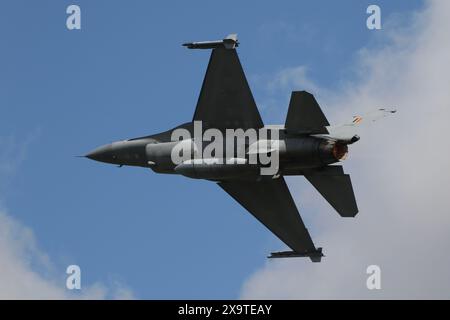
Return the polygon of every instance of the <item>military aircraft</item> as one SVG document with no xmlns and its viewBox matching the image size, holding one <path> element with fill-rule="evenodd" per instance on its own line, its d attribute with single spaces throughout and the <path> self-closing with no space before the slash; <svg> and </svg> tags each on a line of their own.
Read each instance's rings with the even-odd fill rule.
<svg viewBox="0 0 450 320">
<path fill-rule="evenodd" d="M 365 116 L 354 117 L 349 123 L 331 127 L 313 95 L 304 91 L 292 92 L 285 124 L 264 126 L 236 52 L 239 43 L 236 35 L 232 34 L 222 40 L 186 43 L 182 45 L 190 49 L 212 49 L 211 55 L 192 121 L 162 133 L 116 142 L 99 147 L 86 155 L 90 159 L 121 166 L 125 165 L 149 168 L 158 173 L 180 174 L 188 177 L 213 181 L 239 203 L 289 247 L 291 251 L 273 252 L 268 258 L 308 257 L 314 262 L 320 262 L 323 256 L 322 248 L 316 248 L 300 216 L 284 178 L 291 175 L 303 175 L 342 217 L 354 217 L 358 211 L 350 177 L 338 163 L 346 158 L 349 145 L 360 140 L 355 130 L 361 123 L 374 121 L 396 111 L 395 110 L 379 109 Z M 255 142 L 248 139 L 240 139 L 231 148 L 242 151 L 240 156 L 229 162 L 221 152 L 205 158 L 203 153 L 197 155 L 208 146 L 202 145 L 198 148 L 195 124 L 201 122 L 201 134 L 212 128 L 223 134 L 230 129 L 245 131 L 267 129 L 272 133 L 263 139 L 258 134 Z M 276 172 L 268 175 L 259 170 L 267 165 L 249 162 L 249 157 L 253 154 L 277 155 Z M 174 149 L 181 147 L 183 153 L 192 157 L 177 163 L 173 159 Z M 173 134 L 178 130 L 190 133 L 194 138 L 174 140 Z"/>
</svg>

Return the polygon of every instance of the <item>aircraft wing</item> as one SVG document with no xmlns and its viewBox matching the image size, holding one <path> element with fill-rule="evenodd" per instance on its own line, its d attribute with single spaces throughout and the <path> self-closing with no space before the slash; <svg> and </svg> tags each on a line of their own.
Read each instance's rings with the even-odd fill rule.
<svg viewBox="0 0 450 320">
<path fill-rule="evenodd" d="M 203 127 L 211 127 L 220 129 L 231 128 L 241 128 L 245 130 L 249 128 L 260 128 L 264 126 L 248 84 L 237 54 L 236 49 L 228 49 L 224 46 L 217 45 L 212 51 L 206 74 L 203 83 L 197 104 L 194 116 L 192 121 L 203 121 Z"/>
<path fill-rule="evenodd" d="M 229 194 L 280 239 L 291 248 L 294 252 L 284 252 L 272 253 L 272 257 L 309 257 L 315 262 L 320 261 L 321 254 L 321 248 L 316 249 L 308 232 L 300 216 L 284 178 L 281 177 L 277 179 L 258 181 L 224 181 L 217 184 Z"/>
</svg>

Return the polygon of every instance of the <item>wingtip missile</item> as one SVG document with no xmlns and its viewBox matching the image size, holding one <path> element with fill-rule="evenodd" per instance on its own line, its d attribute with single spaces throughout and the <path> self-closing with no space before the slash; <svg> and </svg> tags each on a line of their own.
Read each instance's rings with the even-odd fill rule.
<svg viewBox="0 0 450 320">
<path fill-rule="evenodd" d="M 184 46 L 188 48 L 189 49 L 212 49 L 220 47 L 223 47 L 227 49 L 234 49 L 239 46 L 239 43 L 237 38 L 237 34 L 231 34 L 221 40 L 207 41 L 195 42 L 191 42 L 183 43 L 182 46 Z"/>
<path fill-rule="evenodd" d="M 290 251 L 272 252 L 270 256 L 267 257 L 271 259 L 276 258 L 287 258 L 304 257 L 308 257 L 310 258 L 312 262 L 320 262 L 322 257 L 324 257 L 323 253 L 322 252 L 322 248 L 318 248 L 315 250 L 301 253 L 301 252 Z"/>
</svg>

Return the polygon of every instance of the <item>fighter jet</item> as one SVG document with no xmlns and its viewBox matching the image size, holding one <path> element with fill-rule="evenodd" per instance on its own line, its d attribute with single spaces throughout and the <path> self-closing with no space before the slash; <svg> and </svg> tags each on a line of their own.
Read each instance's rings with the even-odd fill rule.
<svg viewBox="0 0 450 320">
<path fill-rule="evenodd" d="M 308 257 L 314 262 L 320 262 L 323 256 L 322 248 L 316 248 L 301 218 L 285 180 L 284 176 L 304 176 L 342 217 L 353 217 L 359 213 L 350 177 L 339 164 L 347 157 L 348 146 L 361 139 L 355 132 L 360 123 L 376 121 L 396 110 L 379 109 L 365 116 L 356 116 L 348 123 L 337 126 L 331 126 L 312 94 L 304 91 L 292 91 L 285 124 L 264 126 L 235 49 L 239 46 L 236 34 L 232 34 L 222 40 L 184 43 L 188 49 L 212 49 L 211 55 L 192 121 L 161 133 L 115 142 L 100 147 L 85 155 L 90 159 L 120 166 L 137 166 L 152 169 L 155 173 L 178 174 L 191 178 L 209 180 L 215 183 L 239 203 L 292 250 L 272 253 L 268 258 Z M 231 149 L 241 154 L 230 156 L 226 153 L 216 152 L 204 157 L 208 144 L 198 142 L 210 128 L 224 135 L 224 140 L 230 139 L 226 132 L 242 132 L 257 131 L 256 140 L 232 138 Z M 264 173 L 262 169 L 267 168 L 267 163 L 251 162 L 250 158 L 255 155 L 276 158 L 277 162 L 274 172 Z M 189 137 L 174 139 L 175 132 L 188 133 Z M 221 141 L 224 148 L 229 151 L 227 141 Z M 174 161 L 174 155 L 184 155 L 180 160 Z M 271 134 L 261 137 L 263 130 L 267 130 Z"/>
</svg>

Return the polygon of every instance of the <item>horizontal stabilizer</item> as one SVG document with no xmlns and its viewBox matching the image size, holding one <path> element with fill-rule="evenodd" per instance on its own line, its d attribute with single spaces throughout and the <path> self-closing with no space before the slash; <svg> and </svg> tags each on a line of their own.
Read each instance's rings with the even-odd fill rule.
<svg viewBox="0 0 450 320">
<path fill-rule="evenodd" d="M 288 133 L 299 134 L 328 134 L 326 127 L 330 125 L 313 95 L 305 91 L 294 91 L 291 95 L 288 112 L 285 124 L 285 128 Z"/>
<path fill-rule="evenodd" d="M 354 217 L 358 212 L 356 201 L 352 186 L 351 180 L 349 174 L 333 174 L 333 171 L 340 171 L 339 166 L 334 170 L 326 170 L 322 172 L 319 171 L 312 173 L 305 174 L 305 177 L 328 202 L 342 217 Z M 332 168 L 335 166 L 331 166 L 328 168 Z"/>
<path fill-rule="evenodd" d="M 330 166 L 326 166 L 319 168 L 309 169 L 303 170 L 303 175 L 344 175 L 344 170 L 342 166 L 336 165 L 328 165 Z"/>
<path fill-rule="evenodd" d="M 322 248 L 317 248 L 316 250 L 308 252 L 303 253 L 299 253 L 294 251 L 292 251 L 272 252 L 270 256 L 267 257 L 270 258 L 285 258 L 304 257 L 308 257 L 310 258 L 312 262 L 320 262 L 322 257 L 324 256 L 322 252 Z"/>
</svg>

